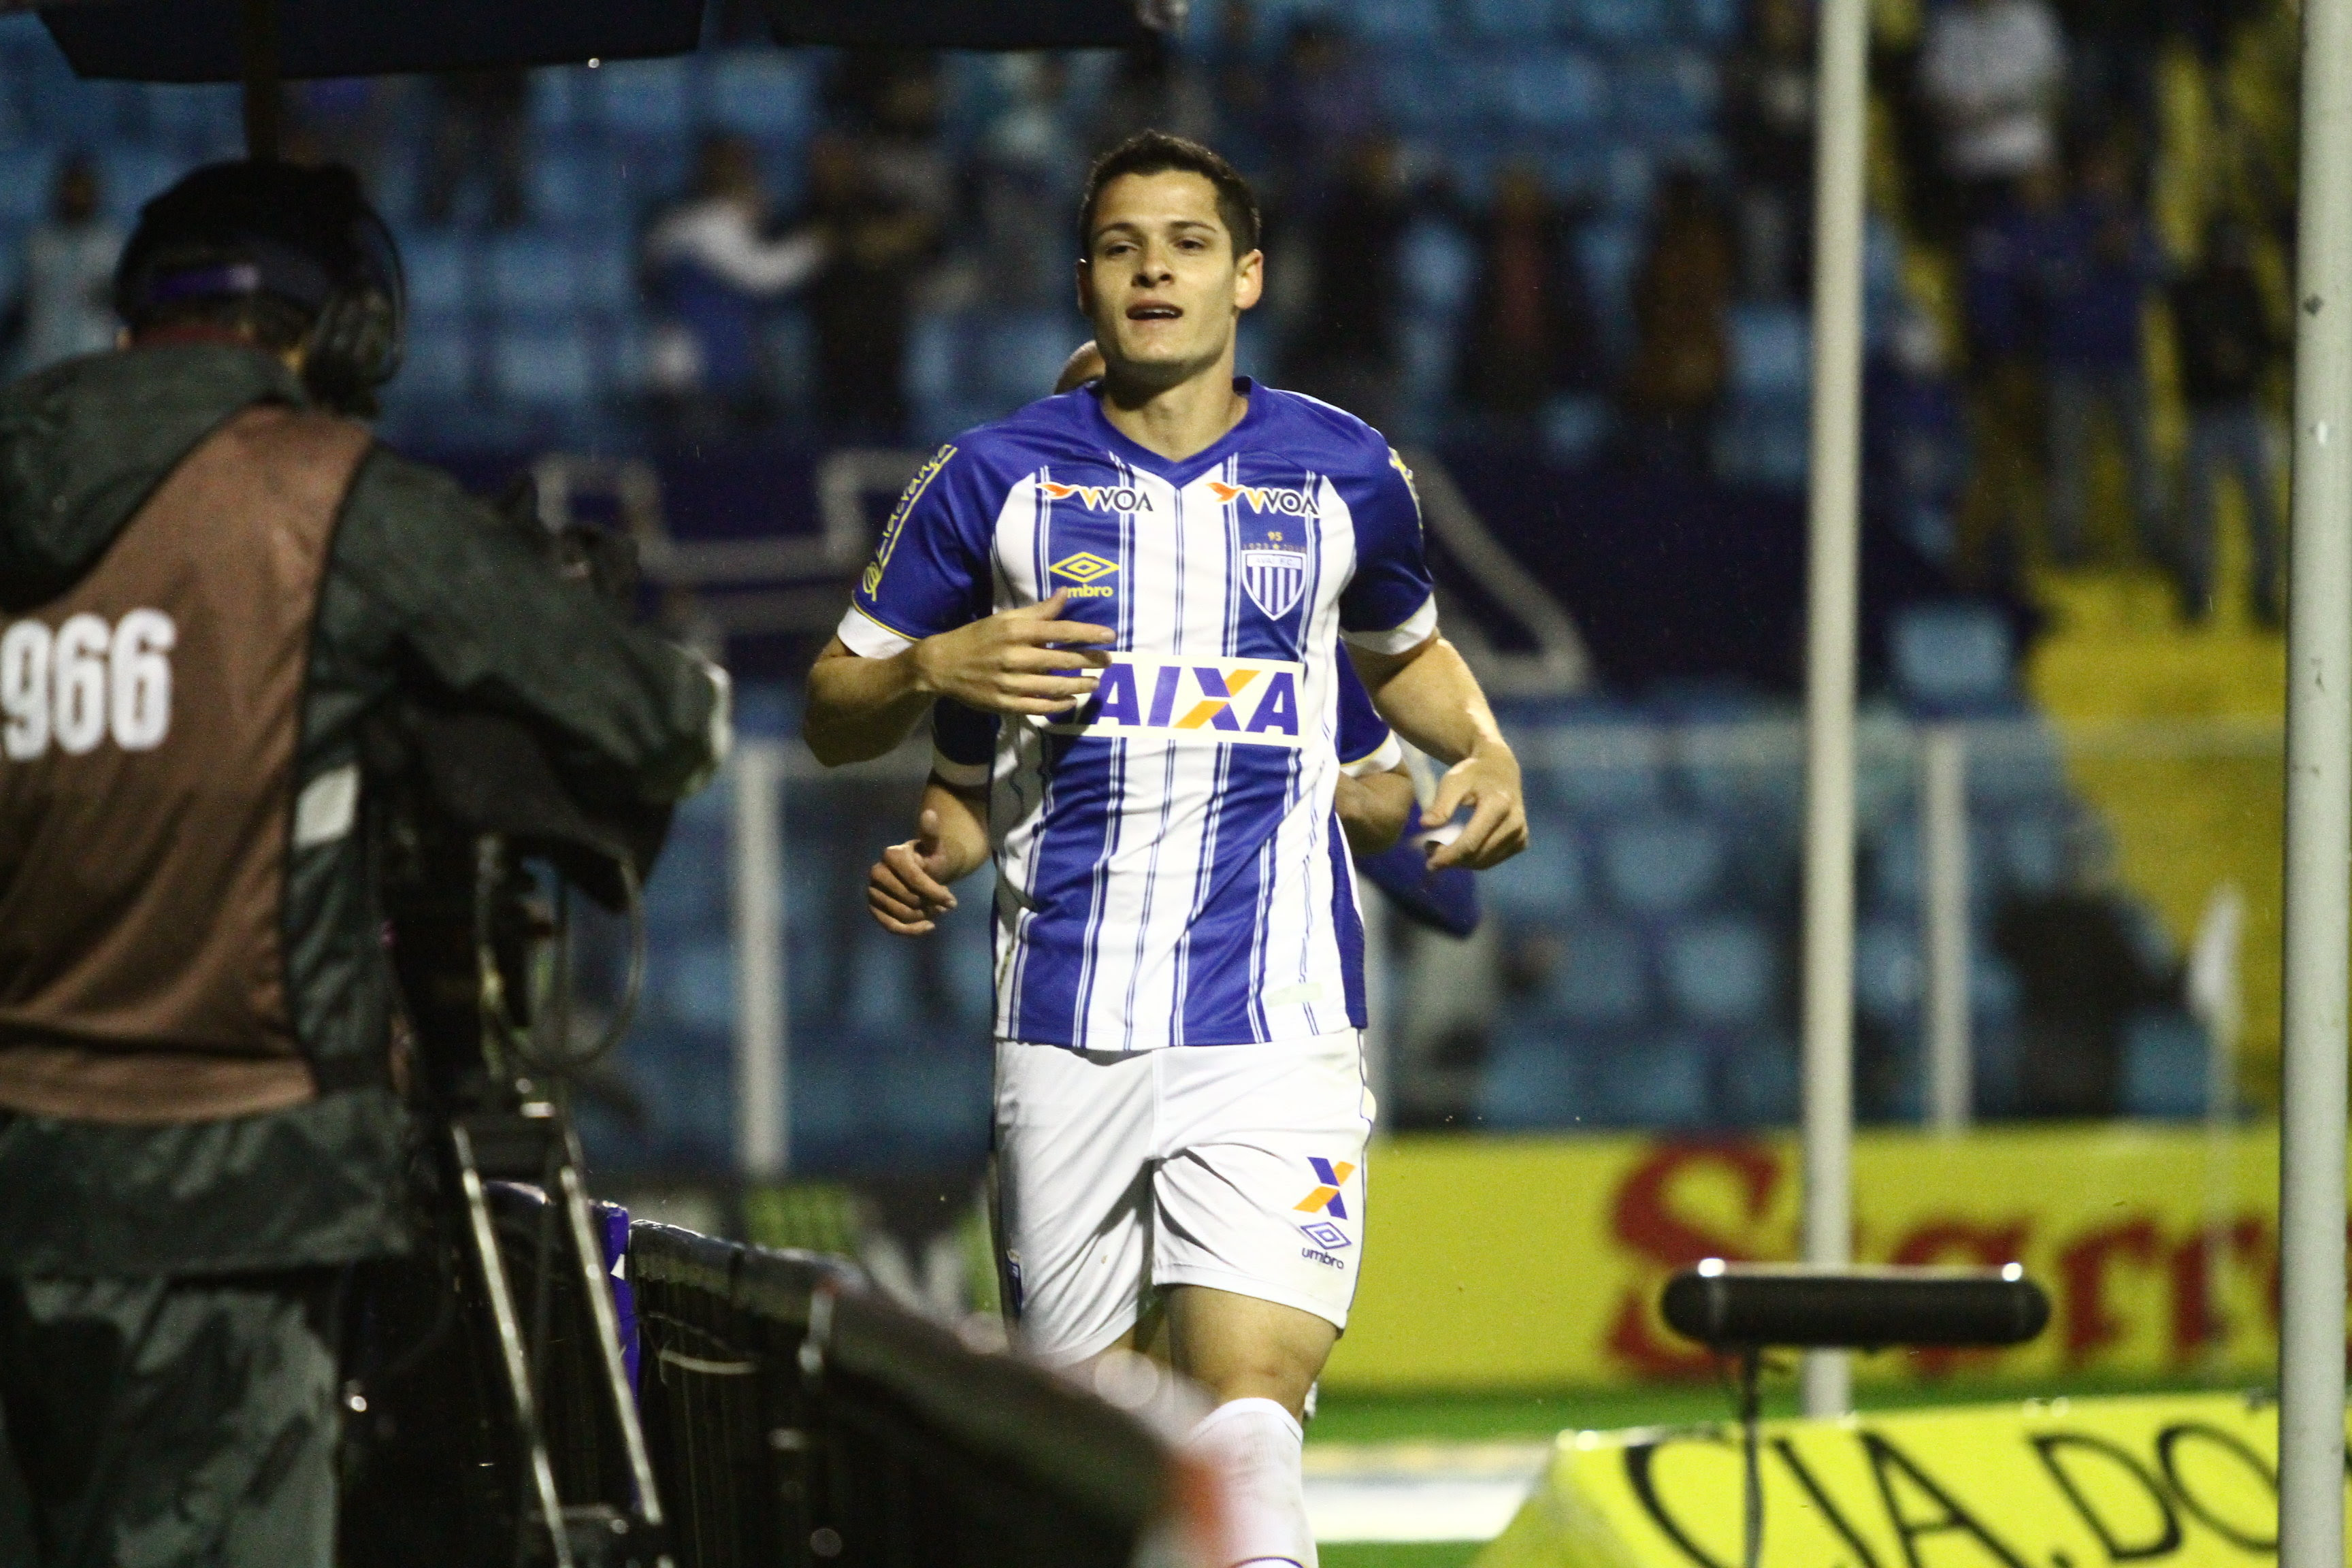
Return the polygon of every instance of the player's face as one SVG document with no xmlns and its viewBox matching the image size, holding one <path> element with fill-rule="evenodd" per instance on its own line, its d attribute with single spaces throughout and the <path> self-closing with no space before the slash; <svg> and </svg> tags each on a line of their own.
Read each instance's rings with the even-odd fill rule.
<svg viewBox="0 0 2352 1568">
<path fill-rule="evenodd" d="M 1185 171 L 1121 176 L 1104 188 L 1098 198 L 1087 257 L 1078 271 L 1081 307 L 1090 318 L 1106 361 L 1113 372 L 1171 384 L 1220 363 L 1231 352 L 1238 313 L 1256 304 L 1262 288 L 1262 256 L 1255 250 L 1239 257 L 1217 208 L 1215 186 L 1202 175 Z"/>
</svg>

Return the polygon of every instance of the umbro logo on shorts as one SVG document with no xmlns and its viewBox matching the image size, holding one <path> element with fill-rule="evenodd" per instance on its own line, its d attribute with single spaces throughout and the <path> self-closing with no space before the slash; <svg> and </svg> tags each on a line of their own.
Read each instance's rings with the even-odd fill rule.
<svg viewBox="0 0 2352 1568">
<path fill-rule="evenodd" d="M 1349 1217 L 1342 1200 L 1342 1187 L 1357 1168 L 1352 1163 L 1342 1162 L 1334 1163 L 1319 1157 L 1309 1157 L 1309 1162 L 1320 1184 L 1295 1206 L 1295 1212 L 1310 1212 L 1326 1214 L 1334 1219 L 1344 1220 Z"/>
<path fill-rule="evenodd" d="M 1293 661 L 1217 658 L 1178 661 L 1121 654 L 1102 670 L 1094 698 L 1069 721 L 1046 724 L 1051 732 L 1109 738 L 1148 735 L 1165 739 L 1298 749 L 1301 745 L 1298 685 L 1304 667 Z"/>
</svg>

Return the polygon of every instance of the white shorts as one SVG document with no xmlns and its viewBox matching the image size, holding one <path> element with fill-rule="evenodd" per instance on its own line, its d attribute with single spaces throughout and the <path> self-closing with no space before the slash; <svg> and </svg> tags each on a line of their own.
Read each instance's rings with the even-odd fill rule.
<svg viewBox="0 0 2352 1568">
<path fill-rule="evenodd" d="M 1344 1328 L 1360 1266 L 1366 1144 L 1375 1114 L 1356 1030 L 1286 1042 L 1103 1053 L 1000 1040 L 996 1051 L 997 1205 L 1006 1308 L 1026 1349 L 1047 1362 L 1076 1362 L 1104 1350 L 1132 1327 L 1157 1290 L 1182 1283 L 1206 1286 L 1297 1308 Z"/>
</svg>

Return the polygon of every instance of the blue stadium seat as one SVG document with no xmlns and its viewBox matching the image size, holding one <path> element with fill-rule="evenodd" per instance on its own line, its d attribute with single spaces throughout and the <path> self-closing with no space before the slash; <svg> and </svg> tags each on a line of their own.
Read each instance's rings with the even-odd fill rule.
<svg viewBox="0 0 2352 1568">
<path fill-rule="evenodd" d="M 1718 50 L 1733 42 L 1741 30 L 1743 7 L 1739 0 L 1681 0 L 1678 30 L 1685 38 Z"/>
<path fill-rule="evenodd" d="M 1909 1018 L 1919 1005 L 1924 982 L 1916 923 L 1880 917 L 1864 921 L 1856 932 L 1854 953 L 1854 984 L 1857 1006 L 1868 1016 L 1884 1023 L 1898 1023 Z"/>
<path fill-rule="evenodd" d="M 1694 908 L 1714 891 L 1722 875 L 1725 859 L 1723 831 L 1717 824 L 1696 816 L 1650 814 L 1616 822 L 1605 830 L 1601 844 L 1601 861 L 1610 892 L 1619 907 L 1640 915 L 1675 915 Z"/>
<path fill-rule="evenodd" d="M 1807 406 L 1802 398 L 1778 398 L 1772 401 L 1735 403 L 1715 432 L 1714 452 L 1718 476 L 1727 482 L 1778 489 L 1801 489 L 1810 466 L 1810 434 Z"/>
<path fill-rule="evenodd" d="M 505 328 L 499 331 L 492 345 L 492 385 L 501 399 L 521 406 L 548 409 L 575 409 L 586 407 L 596 396 L 593 358 L 584 336 L 577 327 L 556 320 L 530 326 Z"/>
<path fill-rule="evenodd" d="M 1529 794 L 1579 810 L 1634 811 L 1654 805 L 1661 796 L 1663 773 L 1660 738 L 1654 729 L 1623 722 L 1566 726 L 1553 731 L 1546 747 L 1531 748 L 1526 759 Z"/>
<path fill-rule="evenodd" d="M 403 404 L 444 403 L 469 398 L 474 387 L 474 337 L 461 318 L 412 312 L 406 322 L 403 364 L 388 395 Z"/>
<path fill-rule="evenodd" d="M 1980 941 L 1971 945 L 1969 987 L 1971 1016 L 1979 1032 L 2014 1021 L 2021 1001 L 2021 984 L 2010 963 Z"/>
<path fill-rule="evenodd" d="M 1507 104 L 1512 120 L 1550 132 L 1582 130 L 1601 123 L 1610 110 L 1609 76 L 1592 57 L 1569 50 L 1538 49 L 1522 54 L 1509 63 Z"/>
<path fill-rule="evenodd" d="M 861 923 L 854 958 L 854 969 L 845 991 L 845 1021 L 860 1032 L 902 1037 L 911 1032 L 917 1023 L 919 984 L 914 968 L 915 944 L 888 933 L 869 921 Z"/>
<path fill-rule="evenodd" d="M 526 208 L 535 223 L 568 228 L 607 225 L 626 220 L 611 205 L 611 177 L 607 162 L 587 137 L 549 135 L 534 150 L 527 169 Z"/>
<path fill-rule="evenodd" d="M 1920 906 L 1923 875 L 1919 833 L 1916 816 L 1906 813 L 1882 823 L 1868 834 L 1864 842 L 1868 902 L 1888 910 L 1913 910 Z M 1981 863 L 1982 835 L 1979 835 L 1972 843 L 1971 885 L 1986 883 L 1990 871 Z"/>
<path fill-rule="evenodd" d="M 2024 805 L 2062 806 L 2073 800 L 2054 736 L 2039 719 L 2032 719 L 1978 731 L 1971 736 L 1967 761 L 1968 795 L 1972 808 L 1986 809 Z"/>
<path fill-rule="evenodd" d="M 578 66 L 537 68 L 529 74 L 529 114 L 534 125 L 543 131 L 567 131 L 598 122 L 599 85 L 604 71 Z"/>
<path fill-rule="evenodd" d="M 142 89 L 143 114 L 150 133 L 159 142 L 195 159 L 219 155 L 238 143 L 242 134 L 239 89 L 225 84 L 144 84 Z"/>
<path fill-rule="evenodd" d="M 400 236 L 399 243 L 410 308 L 418 314 L 459 314 L 474 308 L 474 258 L 465 241 L 448 234 L 412 232 Z"/>
<path fill-rule="evenodd" d="M 1712 1121 L 1706 1044 L 1700 1036 L 1679 1032 L 1631 1039 L 1591 1066 L 1591 1092 L 1597 1121 L 1615 1126 L 1686 1128 L 1705 1125 Z"/>
<path fill-rule="evenodd" d="M 1591 1076 L 1583 1042 L 1543 1024 L 1511 1019 L 1496 1026 L 1477 1089 L 1476 1110 L 1483 1126 L 1502 1131 L 1563 1128 L 1593 1120 L 1596 1112 L 1591 1088 Z"/>
<path fill-rule="evenodd" d="M 649 1015 L 677 1027 L 726 1037 L 733 1033 L 733 952 L 730 942 L 723 934 L 692 941 L 675 941 L 666 945 L 663 963 L 647 970 L 646 1007 Z"/>
<path fill-rule="evenodd" d="M 980 335 L 989 397 L 1000 414 L 1010 412 L 1047 393 L 1069 354 L 1083 340 L 1084 325 L 1065 310 L 992 313 L 984 319 Z"/>
<path fill-rule="evenodd" d="M 1428 218 L 1417 222 L 1408 230 L 1400 248 L 1398 262 L 1408 309 L 1419 313 L 1451 320 L 1465 306 L 1475 283 L 1478 261 L 1475 246 L 1460 228 L 1441 219 Z"/>
<path fill-rule="evenodd" d="M 1736 397 L 1762 400 L 1804 399 L 1808 394 L 1810 378 L 1810 328 L 1806 310 L 1797 305 L 1751 304 L 1736 305 L 1730 315 L 1731 383 Z"/>
<path fill-rule="evenodd" d="M 126 225 L 134 220 L 142 205 L 174 183 L 193 166 L 186 156 L 152 147 L 117 143 L 103 150 L 99 156 L 103 204 L 108 214 Z"/>
<path fill-rule="evenodd" d="M 1714 60 L 1695 51 L 1680 50 L 1643 57 L 1617 67 L 1619 115 L 1622 123 L 1650 141 L 1688 137 L 1706 132 L 1712 124 L 1718 94 L 1718 77 Z"/>
<path fill-rule="evenodd" d="M 1598 921 L 1580 921 L 1562 929 L 1559 961 L 1535 1003 L 1539 1015 L 1579 1025 L 1621 1025 L 1639 1022 L 1648 1016 L 1651 986 L 1642 942 L 1634 931 L 1618 924 Z"/>
<path fill-rule="evenodd" d="M 1436 0 L 1359 0 L 1346 11 L 1346 21 L 1359 37 L 1378 45 L 1422 46 L 1438 37 L 1442 30 L 1441 11 Z"/>
<path fill-rule="evenodd" d="M 604 126 L 623 135 L 651 139 L 680 140 L 688 136 L 693 122 L 693 83 L 688 59 L 623 60 L 604 66 L 598 73 L 597 113 Z"/>
<path fill-rule="evenodd" d="M 1507 43 L 1533 43 L 1546 38 L 1555 27 L 1555 14 L 1549 0 L 1458 0 L 1458 15 L 1466 30 L 1475 37 Z"/>
<path fill-rule="evenodd" d="M 1641 45 L 1662 41 L 1670 32 L 1667 0 L 1576 0 L 1577 26 L 1587 37 L 1614 45 Z"/>
<path fill-rule="evenodd" d="M 742 50 L 718 55 L 710 63 L 707 81 L 709 119 L 713 125 L 766 142 L 796 141 L 807 135 L 814 114 L 814 77 L 810 64 L 794 52 Z"/>
<path fill-rule="evenodd" d="M 634 258 L 627 238 L 617 234 L 576 237 L 571 247 L 576 298 L 583 310 L 617 313 L 633 311 L 640 302 Z"/>
<path fill-rule="evenodd" d="M 1755 1025 L 1769 1016 L 1777 999 L 1779 981 L 1773 941 L 1760 922 L 1732 916 L 1696 921 L 1666 934 L 1661 944 L 1661 970 L 1668 1000 L 1679 1016 L 1698 1025 Z"/>
<path fill-rule="evenodd" d="M 2209 1044 L 2206 1032 L 2197 1021 L 2180 1011 L 2151 1009 L 2134 1014 L 2125 1027 L 2120 1099 L 2122 1110 L 2127 1115 L 2158 1118 L 2191 1118 L 2207 1113 Z"/>
<path fill-rule="evenodd" d="M 2034 897 L 2057 891 L 2070 880 L 2072 821 L 2064 810 L 2026 809 L 2012 814 L 1999 821 L 1987 835 L 2000 850 L 1997 868 L 2006 887 L 2018 893 Z"/>
<path fill-rule="evenodd" d="M 48 215 L 56 159 L 55 149 L 45 145 L 0 148 L 0 222 L 14 226 L 28 225 Z"/>
<path fill-rule="evenodd" d="M 1528 850 L 1480 877 L 1481 899 L 1486 906 L 1508 920 L 1554 922 L 1580 908 L 1586 900 L 1586 880 L 1581 841 L 1572 826 L 1557 818 L 1546 821 L 1531 834 Z"/>
<path fill-rule="evenodd" d="M 1800 735 L 1791 728 L 1766 725 L 1695 724 L 1681 731 L 1675 776 L 1685 795 L 1709 811 L 1757 817 L 1774 822 L 1791 819 L 1801 804 L 1802 767 Z"/>
<path fill-rule="evenodd" d="M 1888 632 L 1890 665 L 1897 689 L 1915 710 L 1937 713 L 1978 711 L 2008 700 L 2012 693 L 2014 652 L 2011 627 L 2005 616 L 1991 605 L 1964 601 L 1908 605 L 1893 617 Z"/>
<path fill-rule="evenodd" d="M 1792 1041 L 1776 1031 L 1741 1031 L 1721 1042 L 1717 1057 L 1721 1121 L 1738 1126 L 1787 1125 L 1799 1119 L 1801 1099 L 1801 1074 L 1798 1052 Z"/>
<path fill-rule="evenodd" d="M 553 234 L 524 231 L 497 236 L 488 243 L 489 300 L 497 311 L 509 316 L 551 317 L 568 314 L 580 304 L 573 249 Z"/>
</svg>

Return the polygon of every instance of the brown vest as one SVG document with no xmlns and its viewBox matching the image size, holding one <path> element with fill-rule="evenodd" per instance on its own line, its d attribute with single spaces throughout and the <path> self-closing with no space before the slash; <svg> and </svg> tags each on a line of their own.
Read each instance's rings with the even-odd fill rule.
<svg viewBox="0 0 2352 1568">
<path fill-rule="evenodd" d="M 370 437 L 359 425 L 266 405 L 239 413 L 189 454 L 71 591 L 0 630 L 0 1109 L 104 1122 L 160 1123 L 257 1114 L 313 1099 L 317 1086 L 289 1020 L 281 917 L 302 700 L 313 626 L 335 520 Z"/>
</svg>

